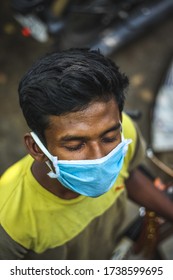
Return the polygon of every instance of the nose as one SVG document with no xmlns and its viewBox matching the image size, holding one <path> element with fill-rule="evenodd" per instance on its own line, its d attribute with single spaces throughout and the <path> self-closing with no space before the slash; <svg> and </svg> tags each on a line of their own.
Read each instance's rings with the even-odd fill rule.
<svg viewBox="0 0 173 280">
<path fill-rule="evenodd" d="M 87 159 L 98 159 L 103 157 L 106 156 L 107 153 L 104 150 L 102 146 L 98 143 L 94 141 L 88 146 L 88 152 Z"/>
</svg>

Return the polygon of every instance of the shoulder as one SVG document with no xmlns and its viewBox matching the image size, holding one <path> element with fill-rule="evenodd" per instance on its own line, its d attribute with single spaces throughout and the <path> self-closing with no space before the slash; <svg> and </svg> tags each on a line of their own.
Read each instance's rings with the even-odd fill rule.
<svg viewBox="0 0 173 280">
<path fill-rule="evenodd" d="M 33 158 L 29 155 L 27 155 L 12 165 L 1 175 L 0 180 L 0 191 L 2 190 L 3 186 L 5 186 L 12 182 L 14 183 L 15 181 L 25 173 L 28 167 L 30 167 L 33 161 Z"/>
<path fill-rule="evenodd" d="M 26 199 L 24 199 L 24 188 L 25 182 L 24 182 L 26 177 L 27 171 L 31 167 L 33 160 L 29 155 L 28 155 L 23 158 L 7 169 L 1 177 L 0 180 L 0 223 L 4 228 L 10 236 L 14 237 L 10 233 L 14 231 L 21 230 L 18 226 L 20 224 L 19 222 L 21 218 L 21 212 L 23 208 L 23 204 L 25 203 Z M 26 216 L 24 220 L 26 220 Z"/>
<path fill-rule="evenodd" d="M 144 159 L 145 157 L 146 144 L 144 139 L 137 124 L 130 118 L 127 114 L 123 113 L 122 118 L 122 128 L 123 130 L 124 138 L 129 139 L 129 138 L 133 140 L 132 141 L 129 146 L 128 149 L 128 151 L 124 162 L 127 169 L 130 171 L 137 167 Z"/>
<path fill-rule="evenodd" d="M 2 206 L 7 199 L 14 193 L 15 193 L 16 189 L 20 186 L 24 176 L 29 168 L 31 167 L 33 160 L 31 156 L 28 155 L 26 156 L 14 164 L 5 171 L 0 178 L 0 212 L 2 208 Z"/>
</svg>

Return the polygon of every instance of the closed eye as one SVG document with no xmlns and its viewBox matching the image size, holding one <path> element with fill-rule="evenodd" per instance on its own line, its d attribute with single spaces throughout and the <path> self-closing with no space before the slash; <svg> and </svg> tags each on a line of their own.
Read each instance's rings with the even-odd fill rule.
<svg viewBox="0 0 173 280">
<path fill-rule="evenodd" d="M 73 146 L 65 146 L 65 148 L 69 151 L 77 151 L 83 148 L 84 144 L 85 143 L 83 143 Z"/>
<path fill-rule="evenodd" d="M 102 142 L 107 143 L 111 143 L 118 140 L 118 137 L 116 136 L 112 137 L 106 137 L 102 138 Z"/>
</svg>

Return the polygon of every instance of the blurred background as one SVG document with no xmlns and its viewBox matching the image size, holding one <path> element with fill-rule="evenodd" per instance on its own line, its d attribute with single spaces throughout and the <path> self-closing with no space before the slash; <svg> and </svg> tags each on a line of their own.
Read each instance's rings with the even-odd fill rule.
<svg viewBox="0 0 173 280">
<path fill-rule="evenodd" d="M 24 1 L 8 0 L 1 1 L 0 16 L 0 137 L 0 175 L 12 164 L 27 153 L 23 141 L 23 134 L 28 130 L 19 107 L 17 90 L 20 78 L 36 59 L 47 52 L 64 49 L 70 47 L 83 47 L 100 48 L 101 52 L 113 59 L 128 76 L 130 80 L 130 84 L 126 102 L 125 110 L 135 113 L 141 112 L 141 116 L 137 121 L 148 147 L 153 147 L 152 131 L 153 127 L 153 108 L 155 108 L 157 97 L 170 67 L 173 53 L 173 1 L 167 0 L 162 1 L 158 0 L 151 1 L 133 0 L 115 1 L 111 0 L 83 1 L 58 0 L 44 1 L 40 0 Z M 169 172 L 173 167 L 172 148 L 155 151 L 160 160 L 169 167 Z M 155 176 L 159 176 L 168 183 L 172 180 L 172 174 L 167 174 L 149 160 L 146 159 L 145 165 L 150 169 Z M 128 216 L 131 220 L 136 214 L 137 208 L 132 206 Z M 173 133 L 166 138 L 172 139 Z"/>
</svg>

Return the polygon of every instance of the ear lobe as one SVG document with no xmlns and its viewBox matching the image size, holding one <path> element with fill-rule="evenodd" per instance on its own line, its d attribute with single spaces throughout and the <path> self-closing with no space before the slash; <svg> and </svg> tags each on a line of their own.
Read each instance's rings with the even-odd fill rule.
<svg viewBox="0 0 173 280">
<path fill-rule="evenodd" d="M 45 162 L 47 159 L 47 157 L 45 155 L 38 146 L 35 142 L 31 135 L 29 134 L 31 133 L 26 133 L 24 136 L 24 141 L 28 151 L 31 156 L 37 161 L 41 162 Z"/>
</svg>

